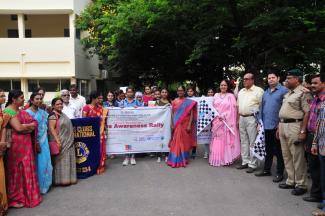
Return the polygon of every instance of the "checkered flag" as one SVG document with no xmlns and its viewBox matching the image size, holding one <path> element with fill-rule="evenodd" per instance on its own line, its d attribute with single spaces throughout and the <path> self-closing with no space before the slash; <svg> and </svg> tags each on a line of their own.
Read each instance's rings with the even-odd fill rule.
<svg viewBox="0 0 325 216">
<path fill-rule="evenodd" d="M 198 106 L 198 110 L 197 129 L 197 134 L 200 134 L 202 130 L 204 130 L 213 120 L 217 115 L 215 110 L 211 103 L 209 103 L 204 97 L 199 101 Z"/>
<path fill-rule="evenodd" d="M 251 149 L 252 152 L 254 156 L 260 160 L 264 160 L 264 159 L 266 155 L 265 146 L 265 137 L 264 126 L 262 120 L 258 120 L 260 126 L 259 129 L 254 145 Z"/>
</svg>

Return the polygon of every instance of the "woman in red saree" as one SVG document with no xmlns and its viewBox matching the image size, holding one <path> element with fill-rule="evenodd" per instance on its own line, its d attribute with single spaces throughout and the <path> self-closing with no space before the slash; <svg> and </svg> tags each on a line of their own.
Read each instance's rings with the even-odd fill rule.
<svg viewBox="0 0 325 216">
<path fill-rule="evenodd" d="M 84 106 L 83 111 L 82 113 L 83 117 L 99 117 L 101 118 L 100 125 L 100 134 L 101 138 L 100 149 L 100 156 L 101 154 L 99 166 L 97 169 L 97 174 L 102 174 L 105 170 L 106 150 L 106 135 L 105 131 L 106 127 L 106 119 L 108 111 L 108 109 L 104 108 L 103 107 L 100 103 L 99 99 L 100 95 L 97 91 L 94 91 L 90 93 L 90 104 Z"/>
<path fill-rule="evenodd" d="M 197 114 L 197 104 L 195 101 L 185 98 L 185 88 L 181 85 L 177 90 L 178 97 L 172 103 L 172 117 L 173 133 L 172 138 L 170 144 L 170 150 L 167 162 L 166 163 L 170 166 L 174 168 L 181 167 L 186 167 L 189 161 L 188 158 L 189 158 L 190 150 L 196 146 L 196 126 L 195 122 Z"/>
<path fill-rule="evenodd" d="M 6 160 L 6 178 L 9 206 L 18 208 L 23 207 L 27 207 L 31 208 L 39 205 L 42 200 L 36 173 L 35 155 L 39 148 L 38 144 L 33 145 L 33 140 L 36 140 L 36 135 L 32 137 L 32 133 L 37 127 L 37 121 L 32 118 L 25 110 L 19 110 L 19 107 L 23 106 L 24 100 L 23 92 L 19 90 L 13 90 L 9 92 L 7 107 L 3 112 L 9 114 L 10 118 L 7 131 L 11 133 L 10 147 L 7 151 Z"/>
</svg>

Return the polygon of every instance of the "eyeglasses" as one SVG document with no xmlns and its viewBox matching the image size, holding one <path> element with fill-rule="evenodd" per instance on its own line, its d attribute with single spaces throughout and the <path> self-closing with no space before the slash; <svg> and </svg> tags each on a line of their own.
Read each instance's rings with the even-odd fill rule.
<svg viewBox="0 0 325 216">
<path fill-rule="evenodd" d="M 70 95 L 66 94 L 68 95 L 60 95 L 63 97 L 70 97 Z"/>
</svg>

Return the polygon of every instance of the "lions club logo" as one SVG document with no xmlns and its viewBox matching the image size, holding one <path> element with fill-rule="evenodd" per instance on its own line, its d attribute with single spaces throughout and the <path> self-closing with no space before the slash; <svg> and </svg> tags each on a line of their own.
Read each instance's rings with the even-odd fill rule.
<svg viewBox="0 0 325 216">
<path fill-rule="evenodd" d="M 90 152 L 89 151 L 89 150 L 85 143 L 81 142 L 77 142 L 76 144 L 77 158 L 77 163 L 80 164 L 86 161 Z"/>
</svg>

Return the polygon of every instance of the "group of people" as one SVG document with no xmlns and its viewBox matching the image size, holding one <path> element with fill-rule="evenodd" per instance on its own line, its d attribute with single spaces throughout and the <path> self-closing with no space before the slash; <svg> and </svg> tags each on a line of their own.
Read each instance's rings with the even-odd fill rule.
<svg viewBox="0 0 325 216">
<path fill-rule="evenodd" d="M 88 103 L 78 92 L 77 85 L 71 85 L 69 89 L 61 90 L 60 95 L 52 100 L 51 106 L 43 103 L 45 90 L 41 88 L 32 93 L 27 104 L 24 104 L 24 93 L 19 90 L 10 90 L 7 101 L 4 91 L 0 89 L 0 105 L 6 103 L 5 108 L 0 113 L 0 215 L 5 213 L 9 207 L 35 207 L 42 201 L 42 194 L 47 193 L 52 185 L 69 185 L 77 183 L 76 157 L 71 119 L 86 117 L 100 117 L 100 163 L 97 170 L 97 175 L 105 172 L 106 150 L 106 124 L 109 107 L 113 107 L 172 106 L 172 135 L 169 144 L 170 151 L 165 159 L 166 164 L 174 168 L 187 166 L 191 157 L 195 159 L 197 146 L 196 136 L 197 102 L 191 98 L 196 96 L 196 88 L 180 86 L 177 89 L 177 97 L 171 102 L 167 88 L 160 89 L 145 86 L 144 92 L 137 92 L 130 86 L 124 91 L 108 92 L 105 97 L 98 91 L 90 92 Z M 272 182 L 279 183 L 284 179 L 284 173 L 286 169 L 287 177 L 286 182 L 278 185 L 283 189 L 292 189 L 292 195 L 301 195 L 307 192 L 307 164 L 312 182 L 310 196 L 302 198 L 307 201 L 323 203 L 313 215 L 325 215 L 325 95 L 324 74 L 313 76 L 310 89 L 303 87 L 302 82 L 303 72 L 298 69 L 288 70 L 286 80 L 286 86 L 281 86 L 278 71 L 270 69 L 267 77 L 268 87 L 264 90 L 254 84 L 254 75 L 248 71 L 243 78 L 243 88 L 237 93 L 232 92 L 233 84 L 227 80 L 222 80 L 216 93 L 212 88 L 208 89 L 206 96 L 213 97 L 213 106 L 219 115 L 211 122 L 211 142 L 206 144 L 204 156 L 211 166 L 224 166 L 232 164 L 241 157 L 241 163 L 236 168 L 252 174 L 257 170 L 258 162 L 251 149 L 255 144 L 258 131 L 265 135 L 265 148 L 266 154 L 264 166 L 261 172 L 254 173 L 256 177 L 270 176 L 274 156 L 276 156 L 276 172 Z M 125 154 L 122 166 L 136 165 L 135 154 Z M 164 153 L 157 153 L 159 162 L 164 158 Z M 116 155 L 109 155 L 113 159 Z"/>
</svg>

